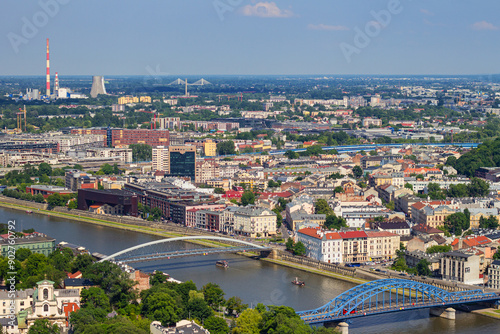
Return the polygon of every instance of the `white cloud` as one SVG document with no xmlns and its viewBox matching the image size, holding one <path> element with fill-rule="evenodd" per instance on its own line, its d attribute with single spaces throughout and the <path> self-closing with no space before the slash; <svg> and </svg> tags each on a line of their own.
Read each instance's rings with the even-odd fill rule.
<svg viewBox="0 0 500 334">
<path fill-rule="evenodd" d="M 420 12 L 428 16 L 433 16 L 436 15 L 432 12 L 426 9 L 420 9 Z"/>
<path fill-rule="evenodd" d="M 471 28 L 474 30 L 498 30 L 499 28 L 491 23 L 484 21 L 480 21 L 473 24 L 472 24 Z"/>
<path fill-rule="evenodd" d="M 349 30 L 349 28 L 345 26 L 339 25 L 333 25 L 319 24 L 315 25 L 313 24 L 309 24 L 307 29 L 314 30 L 334 31 L 342 31 Z"/>
<path fill-rule="evenodd" d="M 286 9 L 283 10 L 278 7 L 275 2 L 260 2 L 252 6 L 252 5 L 245 6 L 241 9 L 241 13 L 246 16 L 254 16 L 264 18 L 286 18 L 294 16 L 293 11 Z"/>
</svg>

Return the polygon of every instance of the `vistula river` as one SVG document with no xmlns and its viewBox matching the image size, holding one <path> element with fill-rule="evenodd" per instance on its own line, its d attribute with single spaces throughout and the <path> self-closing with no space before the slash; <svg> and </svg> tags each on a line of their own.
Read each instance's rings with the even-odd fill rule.
<svg viewBox="0 0 500 334">
<path fill-rule="evenodd" d="M 269 263 L 231 254 L 191 257 L 132 264 L 135 268 L 148 272 L 160 270 L 169 274 L 176 279 L 183 281 L 191 280 L 200 288 L 208 282 L 217 283 L 226 293 L 226 298 L 237 296 L 250 305 L 259 303 L 291 306 L 297 311 L 320 307 L 339 294 L 354 286 L 354 284 Z M 159 239 L 157 236 L 127 231 L 49 216 L 34 213 L 30 214 L 12 209 L 0 208 L 0 214 L 3 223 L 14 219 L 18 230 L 31 228 L 55 238 L 57 243 L 64 241 L 86 247 L 90 251 L 109 255 L 120 250 L 143 243 Z M 350 322 L 349 333 L 369 334 L 381 333 L 388 334 L 411 333 L 455 333 L 463 334 L 500 333 L 500 321 L 471 313 L 457 312 L 455 321 L 429 316 L 428 310 L 404 312 L 354 319 Z M 228 260 L 230 267 L 226 270 L 215 266 L 215 261 L 219 259 Z M 289 283 L 296 277 L 306 282 L 306 287 L 298 287 Z M 192 247 L 192 244 L 179 242 L 178 247 Z"/>
</svg>

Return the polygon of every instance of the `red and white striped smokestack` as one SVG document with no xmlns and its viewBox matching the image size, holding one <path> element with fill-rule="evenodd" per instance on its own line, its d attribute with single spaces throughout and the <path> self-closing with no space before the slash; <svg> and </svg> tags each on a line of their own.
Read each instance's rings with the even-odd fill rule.
<svg viewBox="0 0 500 334">
<path fill-rule="evenodd" d="M 49 40 L 47 37 L 47 47 L 46 54 L 47 52 L 46 70 L 46 94 L 49 98 L 50 94 L 50 66 L 49 47 Z"/>
<path fill-rule="evenodd" d="M 55 72 L 54 90 L 55 94 L 59 89 L 59 85 L 58 72 Z"/>
</svg>

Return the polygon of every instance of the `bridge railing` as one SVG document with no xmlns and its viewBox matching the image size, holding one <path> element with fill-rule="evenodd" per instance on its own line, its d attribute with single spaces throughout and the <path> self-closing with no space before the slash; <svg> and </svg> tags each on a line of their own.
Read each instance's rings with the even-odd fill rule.
<svg viewBox="0 0 500 334">
<path fill-rule="evenodd" d="M 304 321 L 312 323 L 317 322 L 331 321 L 353 317 L 364 316 L 372 314 L 395 312 L 404 310 L 422 308 L 452 305 L 484 301 L 495 301 L 500 300 L 500 296 L 495 293 L 486 293 L 481 290 L 477 290 L 456 292 L 450 292 L 428 284 L 421 283 L 400 279 L 384 279 L 376 281 L 368 282 L 348 290 L 333 299 L 325 305 L 316 309 L 306 311 L 296 312 Z"/>
</svg>

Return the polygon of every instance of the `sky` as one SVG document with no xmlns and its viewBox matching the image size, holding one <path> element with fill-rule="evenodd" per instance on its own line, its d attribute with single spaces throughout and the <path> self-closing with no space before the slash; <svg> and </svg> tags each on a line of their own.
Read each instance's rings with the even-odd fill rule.
<svg viewBox="0 0 500 334">
<path fill-rule="evenodd" d="M 2 0 L 0 4 L 0 75 L 45 75 L 45 58 L 46 38 L 50 38 L 51 64 L 52 76 L 57 71 L 60 75 L 141 75 L 150 76 L 173 75 L 338 75 L 356 74 L 367 75 L 429 75 L 500 74 L 500 0 L 312 0 L 277 0 L 273 1 L 245 0 Z"/>
</svg>

